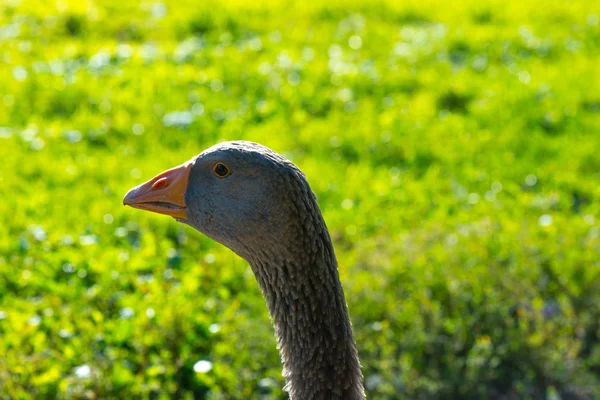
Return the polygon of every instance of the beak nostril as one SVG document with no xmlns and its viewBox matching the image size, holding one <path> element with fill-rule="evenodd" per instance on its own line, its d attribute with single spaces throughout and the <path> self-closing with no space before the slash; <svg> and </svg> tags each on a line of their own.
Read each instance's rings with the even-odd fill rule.
<svg viewBox="0 0 600 400">
<path fill-rule="evenodd" d="M 161 188 L 167 185 L 167 179 L 168 178 L 164 177 L 154 182 L 154 184 L 152 186 L 152 190 L 160 189 Z"/>
</svg>

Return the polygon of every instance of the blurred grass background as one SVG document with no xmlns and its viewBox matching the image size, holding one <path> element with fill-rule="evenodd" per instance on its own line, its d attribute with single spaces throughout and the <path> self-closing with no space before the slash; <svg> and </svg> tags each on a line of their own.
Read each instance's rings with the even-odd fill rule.
<svg viewBox="0 0 600 400">
<path fill-rule="evenodd" d="M 128 188 L 222 140 L 244 139 L 261 142 L 286 155 L 306 171 L 333 236 L 370 399 L 594 399 L 600 395 L 600 3 L 588 1 L 361 1 L 309 5 L 302 2 L 61 0 L 57 1 L 3 0 L 0 12 L 0 398 L 136 398 L 283 399 L 279 357 L 263 299 L 248 266 L 228 250 L 168 218 L 121 207 L 121 199 Z"/>
</svg>

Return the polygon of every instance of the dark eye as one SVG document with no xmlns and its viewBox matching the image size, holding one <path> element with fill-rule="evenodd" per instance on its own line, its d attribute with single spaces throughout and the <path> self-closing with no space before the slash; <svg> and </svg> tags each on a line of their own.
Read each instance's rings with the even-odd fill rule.
<svg viewBox="0 0 600 400">
<path fill-rule="evenodd" d="M 222 162 L 218 162 L 213 166 L 213 171 L 218 177 L 223 178 L 229 175 L 230 171 L 228 167 L 224 164 Z"/>
</svg>

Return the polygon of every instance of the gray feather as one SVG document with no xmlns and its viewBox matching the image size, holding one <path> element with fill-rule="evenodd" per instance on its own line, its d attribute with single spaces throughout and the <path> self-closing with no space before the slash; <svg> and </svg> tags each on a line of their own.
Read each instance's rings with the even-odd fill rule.
<svg viewBox="0 0 600 400">
<path fill-rule="evenodd" d="M 304 175 L 293 163 L 264 146 L 249 142 L 227 142 L 215 146 L 200 154 L 195 160 L 190 176 L 186 196 L 188 223 L 208 236 L 224 244 L 249 262 L 267 302 L 269 312 L 274 324 L 290 399 L 343 399 L 347 400 L 364 399 L 363 379 L 344 295 L 338 273 L 337 261 L 327 228 L 315 197 Z M 225 178 L 218 178 L 211 171 L 216 162 L 224 162 L 232 172 Z"/>
</svg>

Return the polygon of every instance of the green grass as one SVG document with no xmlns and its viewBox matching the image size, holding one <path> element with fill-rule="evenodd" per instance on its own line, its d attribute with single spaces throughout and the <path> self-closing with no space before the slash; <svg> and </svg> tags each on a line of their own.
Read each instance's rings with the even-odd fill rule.
<svg viewBox="0 0 600 400">
<path fill-rule="evenodd" d="M 355 2 L 303 7 L 299 2 L 236 2 L 60 1 L 6 0 L 0 10 L 0 398 L 144 398 L 285 399 L 277 350 L 266 308 L 249 267 L 230 251 L 171 219 L 123 207 L 120 200 L 128 188 L 222 140 L 243 139 L 261 142 L 286 155 L 305 171 L 318 198 L 333 238 L 371 399 L 463 398 L 585 399 L 600 398 L 600 43 L 600 3 L 588 1 L 421 1 Z M 193 366 L 202 359 L 213 364 L 208 372 L 195 372 Z"/>
</svg>

